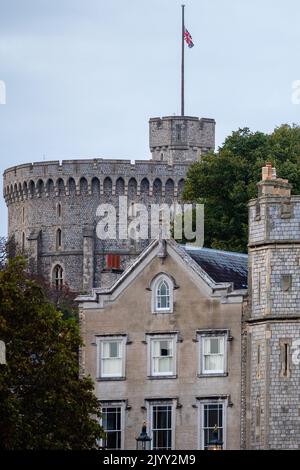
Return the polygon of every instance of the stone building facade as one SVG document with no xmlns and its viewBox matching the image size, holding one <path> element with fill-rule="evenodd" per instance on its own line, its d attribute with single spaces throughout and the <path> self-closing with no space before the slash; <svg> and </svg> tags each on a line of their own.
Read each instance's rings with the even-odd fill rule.
<svg viewBox="0 0 300 470">
<path fill-rule="evenodd" d="M 128 160 L 113 160 L 103 159 L 54 161 L 20 165 L 6 170 L 4 174 L 4 197 L 8 208 L 9 236 L 14 236 L 19 245 L 29 252 L 35 270 L 56 283 L 65 282 L 74 290 L 80 292 L 90 291 L 94 287 L 107 285 L 114 281 L 121 271 L 125 269 L 147 245 L 150 240 L 143 240 L 134 243 L 130 240 L 101 240 L 96 236 L 97 210 L 99 204 L 109 203 L 114 206 L 119 217 L 119 196 L 125 196 L 129 207 L 134 201 L 148 205 L 162 203 L 170 205 L 180 199 L 186 173 L 190 163 L 215 146 L 215 120 L 173 116 L 169 117 L 149 119 L 149 136 L 152 160 L 141 160 L 133 163 Z M 106 265 L 107 254 L 119 256 L 119 260 L 113 269 Z"/>
<path fill-rule="evenodd" d="M 245 267 L 237 257 L 221 264 L 222 257 L 234 255 L 217 251 L 207 259 L 207 250 L 184 249 L 169 241 L 165 247 L 158 241 L 152 243 L 110 289 L 95 289 L 92 296 L 80 297 L 82 332 L 85 342 L 81 358 L 82 372 L 91 375 L 95 381 L 96 393 L 103 405 L 105 420 L 111 424 L 113 410 L 120 410 L 119 446 L 132 449 L 139 425 L 146 419 L 154 448 L 183 449 L 206 448 L 205 434 L 210 438 L 213 425 L 217 425 L 225 449 L 300 449 L 300 403 L 299 394 L 300 372 L 300 269 L 300 196 L 292 196 L 290 183 L 277 177 L 271 164 L 263 168 L 262 181 L 258 185 L 258 198 L 249 202 L 249 242 L 248 269 L 249 286 L 247 291 Z M 229 368 L 210 375 L 201 373 L 204 347 L 193 345 L 208 337 L 216 339 L 219 333 L 226 335 L 226 363 Z M 152 374 L 151 363 L 157 359 L 151 346 L 153 342 L 173 338 L 175 342 L 172 357 L 176 354 L 176 367 L 170 376 L 157 377 Z M 101 345 L 111 343 L 124 337 L 124 368 L 119 378 L 101 376 L 101 361 L 107 359 Z M 155 311 L 153 296 L 158 295 L 156 279 L 168 279 L 172 309 L 164 312 Z M 158 441 L 157 418 L 167 443 Z M 222 410 L 222 422 L 217 422 L 216 409 Z M 161 357 L 168 356 L 168 347 L 160 351 Z M 210 430 L 205 429 L 205 423 L 210 423 Z M 170 427 L 166 429 L 167 417 Z M 224 281 L 230 282 L 225 288 Z"/>
<path fill-rule="evenodd" d="M 291 196 L 291 186 L 288 181 L 277 178 L 275 170 L 270 163 L 264 168 L 262 181 L 258 185 L 258 199 L 249 202 L 249 308 L 244 319 L 244 332 L 243 337 L 246 344 L 244 348 L 246 365 L 243 381 L 244 388 L 243 392 L 245 405 L 244 416 L 244 435 L 243 446 L 249 449 L 300 449 L 300 397 L 299 393 L 300 373 L 300 196 Z"/>
<path fill-rule="evenodd" d="M 277 177 L 271 165 L 264 167 L 262 180 L 258 185 L 258 198 L 249 202 L 249 288 L 246 281 L 235 287 L 238 272 L 245 278 L 245 259 L 235 258 L 220 267 L 218 262 L 231 254 L 210 254 L 214 261 L 209 263 L 203 250 L 196 254 L 182 249 L 173 242 L 151 241 L 151 233 L 146 240 L 134 242 L 130 239 L 103 241 L 96 236 L 98 205 L 110 202 L 115 208 L 118 221 L 120 217 L 119 196 L 125 197 L 129 208 L 133 202 L 152 204 L 179 202 L 189 164 L 214 147 L 215 121 L 208 119 L 172 116 L 150 119 L 149 137 L 152 159 L 138 161 L 97 159 L 57 161 L 19 165 L 4 172 L 4 196 L 8 209 L 9 233 L 29 255 L 33 268 L 59 287 L 63 282 L 83 295 L 79 298 L 81 325 L 85 346 L 81 352 L 81 372 L 91 374 L 95 382 L 95 390 L 105 409 L 106 417 L 112 418 L 121 429 L 115 429 L 122 448 L 132 448 L 144 418 L 148 420 L 148 429 L 154 439 L 162 432 L 168 448 L 186 449 L 205 448 L 212 434 L 212 421 L 218 421 L 218 431 L 227 449 L 300 449 L 300 271 L 300 196 L 292 196 L 290 183 Z M 211 349 L 223 348 L 223 369 L 215 374 L 202 374 L 204 344 L 212 339 Z M 160 302 L 166 302 L 167 291 L 173 310 L 155 312 L 154 304 L 158 278 L 165 282 L 164 294 L 160 293 Z M 107 359 L 121 359 L 121 376 L 101 377 L 101 368 Z M 167 364 L 163 357 L 169 357 L 172 376 L 153 374 L 151 362 Z M 169 428 L 157 429 L 159 423 Z"/>
<path fill-rule="evenodd" d="M 81 351 L 81 370 L 83 374 L 90 375 L 95 383 L 95 392 L 102 405 L 103 426 L 108 435 L 102 446 L 112 449 L 135 449 L 135 441 L 145 420 L 153 449 L 167 450 L 176 449 L 207 449 L 212 439 L 215 425 L 224 449 L 240 449 L 241 387 L 241 320 L 247 277 L 247 256 L 211 250 L 181 247 L 174 241 L 156 240 L 150 244 L 112 287 L 105 289 L 94 289 L 92 295 L 79 297 L 81 333 L 85 344 Z"/>
</svg>

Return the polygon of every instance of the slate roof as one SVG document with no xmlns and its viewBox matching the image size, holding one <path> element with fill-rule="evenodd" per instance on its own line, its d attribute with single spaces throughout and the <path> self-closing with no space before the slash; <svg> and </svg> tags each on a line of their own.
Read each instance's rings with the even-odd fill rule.
<svg viewBox="0 0 300 470">
<path fill-rule="evenodd" d="M 233 283 L 235 289 L 247 289 L 248 284 L 247 280 L 248 274 L 248 256 L 244 254 L 223 251 L 205 248 L 201 248 L 188 246 L 184 246 L 185 250 L 192 259 L 217 283 L 228 282 Z"/>
</svg>

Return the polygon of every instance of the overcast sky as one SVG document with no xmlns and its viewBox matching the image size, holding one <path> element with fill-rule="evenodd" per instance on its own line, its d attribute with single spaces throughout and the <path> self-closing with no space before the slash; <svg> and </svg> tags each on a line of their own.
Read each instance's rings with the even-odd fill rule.
<svg viewBox="0 0 300 470">
<path fill-rule="evenodd" d="M 0 104 L 0 135 L 1 173 L 8 167 L 27 162 L 57 159 L 101 157 L 139 159 L 149 158 L 148 137 L 148 118 L 179 113 L 180 108 L 180 78 L 181 0 L 0 0 L 0 79 L 6 83 L 6 105 Z M 240 127 L 248 126 L 253 130 L 271 131 L 276 125 L 300 121 L 300 105 L 291 104 L 292 82 L 300 79 L 300 0 L 186 0 L 186 26 L 192 35 L 195 47 L 191 49 L 186 48 L 186 115 L 216 118 L 217 124 L 217 145 L 221 144 L 226 136 Z M 0 235 L 5 235 L 7 229 L 5 204 L 1 199 L 0 210 Z"/>
</svg>

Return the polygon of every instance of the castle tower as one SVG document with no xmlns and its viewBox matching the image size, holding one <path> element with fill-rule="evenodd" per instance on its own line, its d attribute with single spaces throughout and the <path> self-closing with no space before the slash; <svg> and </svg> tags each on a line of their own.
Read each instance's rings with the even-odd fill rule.
<svg viewBox="0 0 300 470">
<path fill-rule="evenodd" d="M 183 116 L 170 116 L 172 117 L 154 118 L 150 119 L 149 124 L 149 138 L 150 148 L 152 155 L 152 159 L 158 161 L 165 161 L 170 164 L 175 163 L 190 163 L 201 158 L 201 156 L 210 150 L 214 150 L 215 146 L 215 120 L 213 119 Z"/>
<path fill-rule="evenodd" d="M 300 362 L 299 358 L 300 340 L 300 196 L 291 196 L 291 186 L 287 180 L 276 178 L 276 172 L 270 163 L 263 169 L 262 180 L 258 185 L 258 198 L 249 202 L 249 312 L 245 322 L 247 342 L 245 364 L 245 438 L 244 447 L 251 449 L 300 449 L 300 443 Z"/>
<path fill-rule="evenodd" d="M 18 244 L 25 252 L 29 252 L 32 265 L 34 270 L 59 287 L 65 283 L 73 290 L 87 292 L 96 287 L 110 285 L 143 249 L 148 245 L 151 234 L 149 230 L 149 239 L 133 242 L 129 239 L 100 240 L 96 230 L 99 219 L 97 212 L 99 205 L 109 203 L 113 205 L 119 222 L 119 205 L 121 196 L 126 198 L 128 207 L 136 202 L 145 204 L 147 208 L 152 204 L 164 203 L 169 205 L 180 200 L 186 174 L 190 163 L 204 152 L 214 147 L 215 120 L 184 117 L 150 119 L 150 143 L 153 154 L 152 160 L 140 160 L 133 163 L 129 160 L 111 160 L 107 159 L 52 161 L 21 165 L 5 170 L 3 177 L 4 196 L 8 209 L 8 235 L 15 238 Z"/>
</svg>

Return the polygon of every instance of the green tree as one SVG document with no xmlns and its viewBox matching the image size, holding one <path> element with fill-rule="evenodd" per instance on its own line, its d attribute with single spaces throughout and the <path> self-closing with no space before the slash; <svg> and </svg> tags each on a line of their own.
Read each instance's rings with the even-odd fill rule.
<svg viewBox="0 0 300 470">
<path fill-rule="evenodd" d="M 265 134 L 261 132 L 251 132 L 248 128 L 240 129 L 228 137 L 216 153 L 210 153 L 203 157 L 202 162 L 197 162 L 191 166 L 188 172 L 183 196 L 186 201 L 204 203 L 205 207 L 205 246 L 225 250 L 246 252 L 248 236 L 248 201 L 257 196 L 257 184 L 261 178 L 261 169 L 267 161 L 271 161 L 276 168 L 278 176 L 289 179 L 293 186 L 294 193 L 300 193 L 300 126 L 281 125 L 270 134 Z"/>
<path fill-rule="evenodd" d="M 97 447 L 97 441 L 102 435 L 102 429 L 99 423 L 100 412 L 98 401 L 93 393 L 93 385 L 90 378 L 79 378 L 78 349 L 81 344 L 78 325 L 74 319 L 64 320 L 61 313 L 49 301 L 43 288 L 30 278 L 26 270 L 26 263 L 22 258 L 18 257 L 8 261 L 0 270 L 0 338 L 6 343 L 7 365 L 0 365 L 0 449 L 91 449 Z"/>
</svg>

